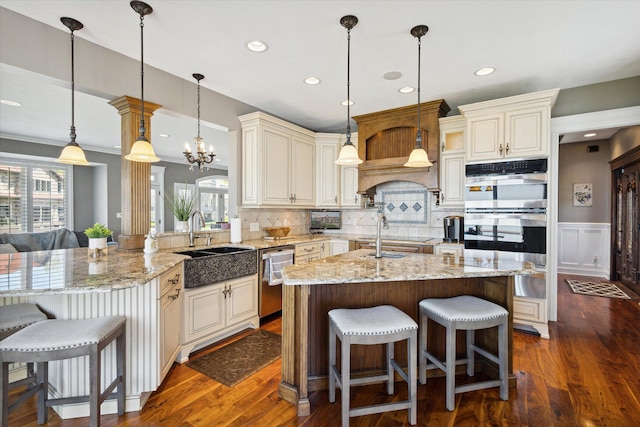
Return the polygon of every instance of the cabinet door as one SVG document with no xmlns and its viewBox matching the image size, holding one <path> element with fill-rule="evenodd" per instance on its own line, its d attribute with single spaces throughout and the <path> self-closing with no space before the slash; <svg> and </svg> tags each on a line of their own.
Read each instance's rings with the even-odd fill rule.
<svg viewBox="0 0 640 427">
<path fill-rule="evenodd" d="M 465 164 L 464 153 L 460 154 L 446 154 L 442 153 L 440 161 L 440 186 L 441 190 L 440 199 L 440 207 L 464 207 L 464 192 L 465 170 Z"/>
<path fill-rule="evenodd" d="M 262 203 L 270 205 L 290 205 L 292 202 L 292 192 L 290 188 L 290 169 L 291 165 L 290 154 L 290 136 L 271 129 L 263 129 L 263 177 L 262 190 L 263 198 Z"/>
<path fill-rule="evenodd" d="M 467 151 L 467 161 L 491 160 L 500 159 L 504 156 L 503 134 L 504 136 L 504 114 L 500 113 L 498 114 L 485 115 L 475 118 L 469 118 L 467 124 L 468 142 L 469 148 Z"/>
<path fill-rule="evenodd" d="M 252 275 L 233 280 L 226 282 L 226 287 L 227 291 L 226 298 L 226 325 L 229 326 L 258 315 L 258 290 L 257 275 Z"/>
<path fill-rule="evenodd" d="M 185 291 L 184 294 L 184 343 L 189 342 L 196 339 L 207 336 L 225 327 L 225 320 L 223 316 L 225 299 L 223 294 L 224 284 L 216 284 Z"/>
<path fill-rule="evenodd" d="M 521 157 L 544 156 L 548 154 L 549 139 L 548 134 L 548 130 L 546 125 L 545 114 L 548 115 L 546 107 L 538 107 L 509 112 L 505 113 L 505 138 L 504 143 L 506 157 Z"/>
<path fill-rule="evenodd" d="M 330 244 L 330 254 L 331 256 L 349 252 L 349 242 L 346 240 L 332 240 Z"/>
<path fill-rule="evenodd" d="M 291 192 L 294 198 L 292 203 L 296 206 L 300 205 L 309 206 L 315 205 L 315 148 L 313 142 L 300 139 L 294 137 L 292 140 L 291 151 L 291 158 L 292 162 L 291 167 L 292 172 L 290 184 Z"/>
<path fill-rule="evenodd" d="M 338 140 L 335 141 L 328 141 L 316 142 L 317 160 L 317 176 L 316 207 L 336 207 L 340 204 L 338 203 L 339 185 L 339 166 L 334 163 L 338 156 L 339 142 Z"/>
<path fill-rule="evenodd" d="M 341 196 L 340 201 L 341 207 L 348 208 L 361 208 L 361 196 L 357 193 L 358 189 L 358 166 L 341 166 Z"/>
<path fill-rule="evenodd" d="M 181 306 L 182 302 L 181 295 L 181 286 L 180 284 L 163 296 L 160 302 L 160 329 L 161 333 L 160 352 L 161 361 L 160 359 L 161 372 L 160 379 L 162 380 L 172 365 L 177 355 L 180 344 Z"/>
</svg>

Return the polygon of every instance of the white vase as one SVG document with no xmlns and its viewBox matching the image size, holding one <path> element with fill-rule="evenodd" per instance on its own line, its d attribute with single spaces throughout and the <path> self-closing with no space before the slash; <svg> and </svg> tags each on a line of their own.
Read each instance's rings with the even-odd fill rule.
<svg viewBox="0 0 640 427">
<path fill-rule="evenodd" d="M 175 231 L 178 232 L 184 232 L 189 231 L 189 225 L 188 221 L 177 221 L 175 227 Z"/>
<path fill-rule="evenodd" d="M 105 249 L 107 246 L 107 238 L 105 237 L 103 238 L 89 238 L 89 249 Z"/>
</svg>

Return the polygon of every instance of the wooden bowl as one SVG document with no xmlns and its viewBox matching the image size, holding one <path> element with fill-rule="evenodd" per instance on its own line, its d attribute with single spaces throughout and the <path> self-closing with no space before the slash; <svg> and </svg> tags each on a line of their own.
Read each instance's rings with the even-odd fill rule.
<svg viewBox="0 0 640 427">
<path fill-rule="evenodd" d="M 267 227 L 264 229 L 270 237 L 278 238 L 287 236 L 290 231 L 290 227 Z"/>
</svg>

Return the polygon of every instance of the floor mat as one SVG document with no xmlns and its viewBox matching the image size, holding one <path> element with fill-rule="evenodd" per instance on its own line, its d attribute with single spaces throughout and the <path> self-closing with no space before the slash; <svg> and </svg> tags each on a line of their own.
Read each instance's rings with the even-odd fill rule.
<svg viewBox="0 0 640 427">
<path fill-rule="evenodd" d="M 617 285 L 610 282 L 601 282 L 573 280 L 565 279 L 574 293 L 580 294 L 623 299 L 635 299 Z"/>
<path fill-rule="evenodd" d="M 281 336 L 264 330 L 260 330 L 243 338 L 187 363 L 188 366 L 227 386 L 232 387 L 277 359 L 281 356 Z"/>
</svg>

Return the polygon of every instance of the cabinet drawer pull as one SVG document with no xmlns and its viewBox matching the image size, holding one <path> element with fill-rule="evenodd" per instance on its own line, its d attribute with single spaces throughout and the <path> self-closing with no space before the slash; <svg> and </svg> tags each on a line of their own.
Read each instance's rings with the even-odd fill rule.
<svg viewBox="0 0 640 427">
<path fill-rule="evenodd" d="M 173 301 L 179 298 L 180 293 L 180 289 L 178 289 L 180 288 L 176 289 L 176 293 L 173 295 L 169 296 L 169 298 Z"/>
<path fill-rule="evenodd" d="M 307 252 L 311 252 L 314 251 L 315 248 L 303 248 L 303 250 Z"/>
<path fill-rule="evenodd" d="M 174 284 L 178 284 L 180 281 L 181 274 L 179 273 L 177 273 L 174 277 L 173 279 L 168 279 L 167 278 L 166 283 L 176 285 Z"/>
</svg>

